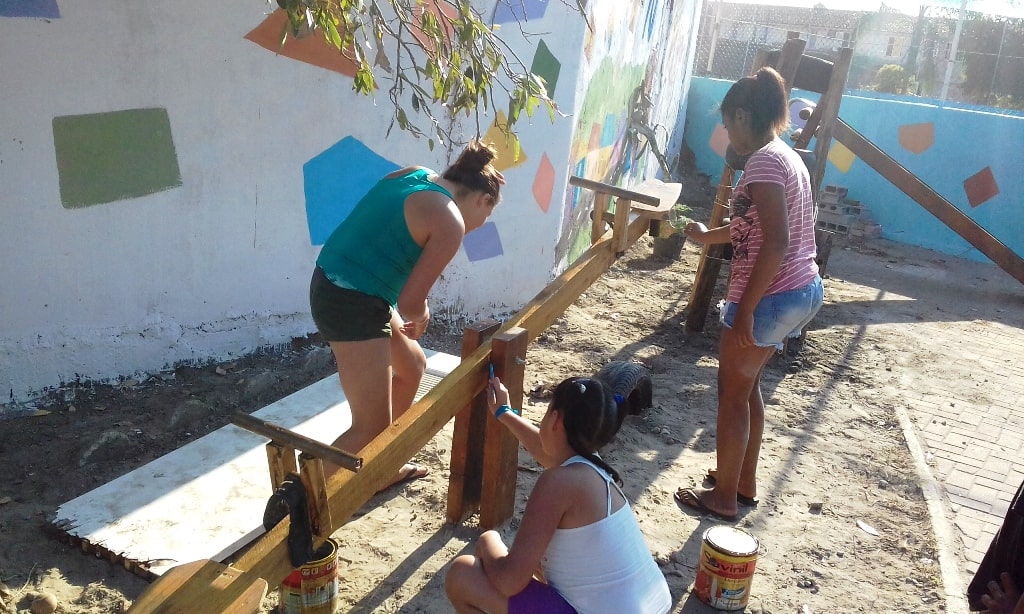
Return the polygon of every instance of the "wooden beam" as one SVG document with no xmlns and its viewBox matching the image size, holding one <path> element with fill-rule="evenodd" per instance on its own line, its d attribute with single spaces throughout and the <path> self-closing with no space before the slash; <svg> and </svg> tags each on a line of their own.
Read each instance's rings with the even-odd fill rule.
<svg viewBox="0 0 1024 614">
<path fill-rule="evenodd" d="M 495 528 L 511 518 L 514 512 L 517 477 L 519 441 L 512 432 L 497 420 L 490 418 L 486 424 L 483 454 L 483 476 L 480 507 L 480 528 L 484 530 Z M 524 395 L 524 381 L 528 336 L 523 328 L 512 328 L 496 335 L 491 342 L 491 361 L 498 376 L 509 391 L 509 399 L 511 407 L 522 408 Z"/>
<path fill-rule="evenodd" d="M 724 252 L 724 244 L 704 246 L 695 276 L 686 310 L 686 329 L 692 331 L 703 331 L 706 322 L 707 315 L 720 272 L 722 256 Z M 708 224 L 709 228 L 715 228 L 722 225 L 728 211 L 728 203 L 733 187 L 735 172 L 732 167 L 724 165 Z"/>
<path fill-rule="evenodd" d="M 986 256 L 1018 281 L 1024 284 L 1024 260 L 920 179 L 840 119 L 836 122 L 834 137 L 859 158 Z"/>
<path fill-rule="evenodd" d="M 485 390 L 476 394 L 468 404 L 458 411 L 454 419 L 446 518 L 449 523 L 459 523 L 478 509 L 481 495 L 484 435 L 489 414 Z M 492 318 L 475 323 L 465 328 L 463 335 L 462 357 L 468 357 L 493 336 L 501 324 Z"/>
<path fill-rule="evenodd" d="M 362 459 L 350 453 L 307 437 L 290 430 L 242 412 L 235 412 L 229 418 L 233 424 L 250 431 L 267 437 L 274 441 L 286 444 L 328 462 L 351 471 L 359 471 L 362 465 Z"/>
<path fill-rule="evenodd" d="M 572 176 L 568 179 L 570 184 L 579 187 L 589 189 L 599 194 L 607 194 L 612 196 L 642 203 L 653 206 L 660 205 L 660 197 L 622 188 L 601 182 L 576 176 Z"/>
<path fill-rule="evenodd" d="M 781 51 L 776 68 L 783 78 L 787 100 L 790 94 L 797 71 L 807 42 L 797 37 L 789 37 L 785 42 Z"/>
<path fill-rule="evenodd" d="M 834 127 L 838 117 L 838 113 L 852 60 L 854 49 L 847 47 L 840 48 L 839 56 L 833 65 L 828 89 L 817 105 L 826 107 L 821 110 L 821 119 L 815 135 L 815 164 L 810 174 L 812 183 L 813 194 L 817 195 L 824 175 Z"/>
</svg>

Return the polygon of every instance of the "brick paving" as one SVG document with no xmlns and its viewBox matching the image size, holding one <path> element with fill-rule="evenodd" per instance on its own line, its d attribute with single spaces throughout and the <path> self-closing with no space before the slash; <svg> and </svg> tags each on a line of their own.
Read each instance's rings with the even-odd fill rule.
<svg viewBox="0 0 1024 614">
<path fill-rule="evenodd" d="M 897 391 L 909 416 L 931 472 L 943 489 L 946 519 L 962 546 L 958 552 L 965 589 L 1002 521 L 1014 494 L 1024 477 L 1024 285 L 991 264 L 973 262 L 881 241 L 872 248 L 833 251 L 827 272 L 838 280 L 849 280 L 869 288 L 874 301 L 887 298 L 912 298 L 916 318 L 910 321 L 884 313 L 873 313 L 865 326 L 875 326 L 909 341 Z"/>
</svg>

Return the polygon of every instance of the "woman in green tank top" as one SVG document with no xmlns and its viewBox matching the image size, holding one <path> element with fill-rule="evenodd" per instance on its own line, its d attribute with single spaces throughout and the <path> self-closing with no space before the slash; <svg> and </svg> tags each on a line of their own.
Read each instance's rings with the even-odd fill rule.
<svg viewBox="0 0 1024 614">
<path fill-rule="evenodd" d="M 418 342 L 430 318 L 427 298 L 429 291 L 458 250 L 466 233 L 483 225 L 499 199 L 503 176 L 492 164 L 496 151 L 476 139 L 465 148 L 456 161 L 440 175 L 422 167 L 407 167 L 385 176 L 366 194 L 325 243 L 319 255 L 310 286 L 311 314 L 323 338 L 329 343 L 337 364 L 340 381 L 351 410 L 352 427 L 333 442 L 334 446 L 356 454 L 410 407 L 426 367 L 426 357 Z M 427 475 L 427 468 L 407 463 L 387 485 Z"/>
</svg>

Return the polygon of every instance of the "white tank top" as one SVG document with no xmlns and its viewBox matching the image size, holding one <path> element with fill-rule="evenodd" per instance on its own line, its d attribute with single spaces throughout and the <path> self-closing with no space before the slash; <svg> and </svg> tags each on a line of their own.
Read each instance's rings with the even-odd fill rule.
<svg viewBox="0 0 1024 614">
<path fill-rule="evenodd" d="M 542 565 L 546 579 L 580 614 L 606 613 L 664 614 L 671 609 L 671 596 L 666 580 L 652 557 L 628 501 L 616 513 L 611 513 L 611 486 L 623 492 L 605 471 L 578 454 L 565 461 L 562 466 L 577 463 L 585 463 L 594 469 L 605 480 L 608 490 L 607 517 L 588 525 L 570 529 L 556 529 L 542 561 Z"/>
</svg>

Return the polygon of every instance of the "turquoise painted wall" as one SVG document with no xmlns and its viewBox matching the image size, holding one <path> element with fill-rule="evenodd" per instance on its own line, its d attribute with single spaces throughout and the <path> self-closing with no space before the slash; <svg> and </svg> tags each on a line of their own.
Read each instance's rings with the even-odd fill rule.
<svg viewBox="0 0 1024 614">
<path fill-rule="evenodd" d="M 1001 115 L 981 110 L 945 107 L 931 100 L 881 98 L 858 92 L 844 95 L 839 115 L 846 122 L 1019 255 L 1024 256 L 1024 178 L 1020 149 L 1024 142 L 1024 119 L 1018 115 Z M 978 261 L 987 261 L 986 257 L 850 152 L 833 144 L 823 183 L 848 187 L 848 198 L 861 201 L 881 228 L 884 238 Z M 698 169 L 717 182 L 725 161 L 715 150 L 716 127 L 721 123 L 717 106 L 732 82 L 705 78 L 693 78 L 689 92 L 684 140 L 695 154 Z M 794 90 L 792 96 L 816 100 L 816 94 Z M 916 130 L 924 135 L 909 140 L 908 133 Z"/>
</svg>

